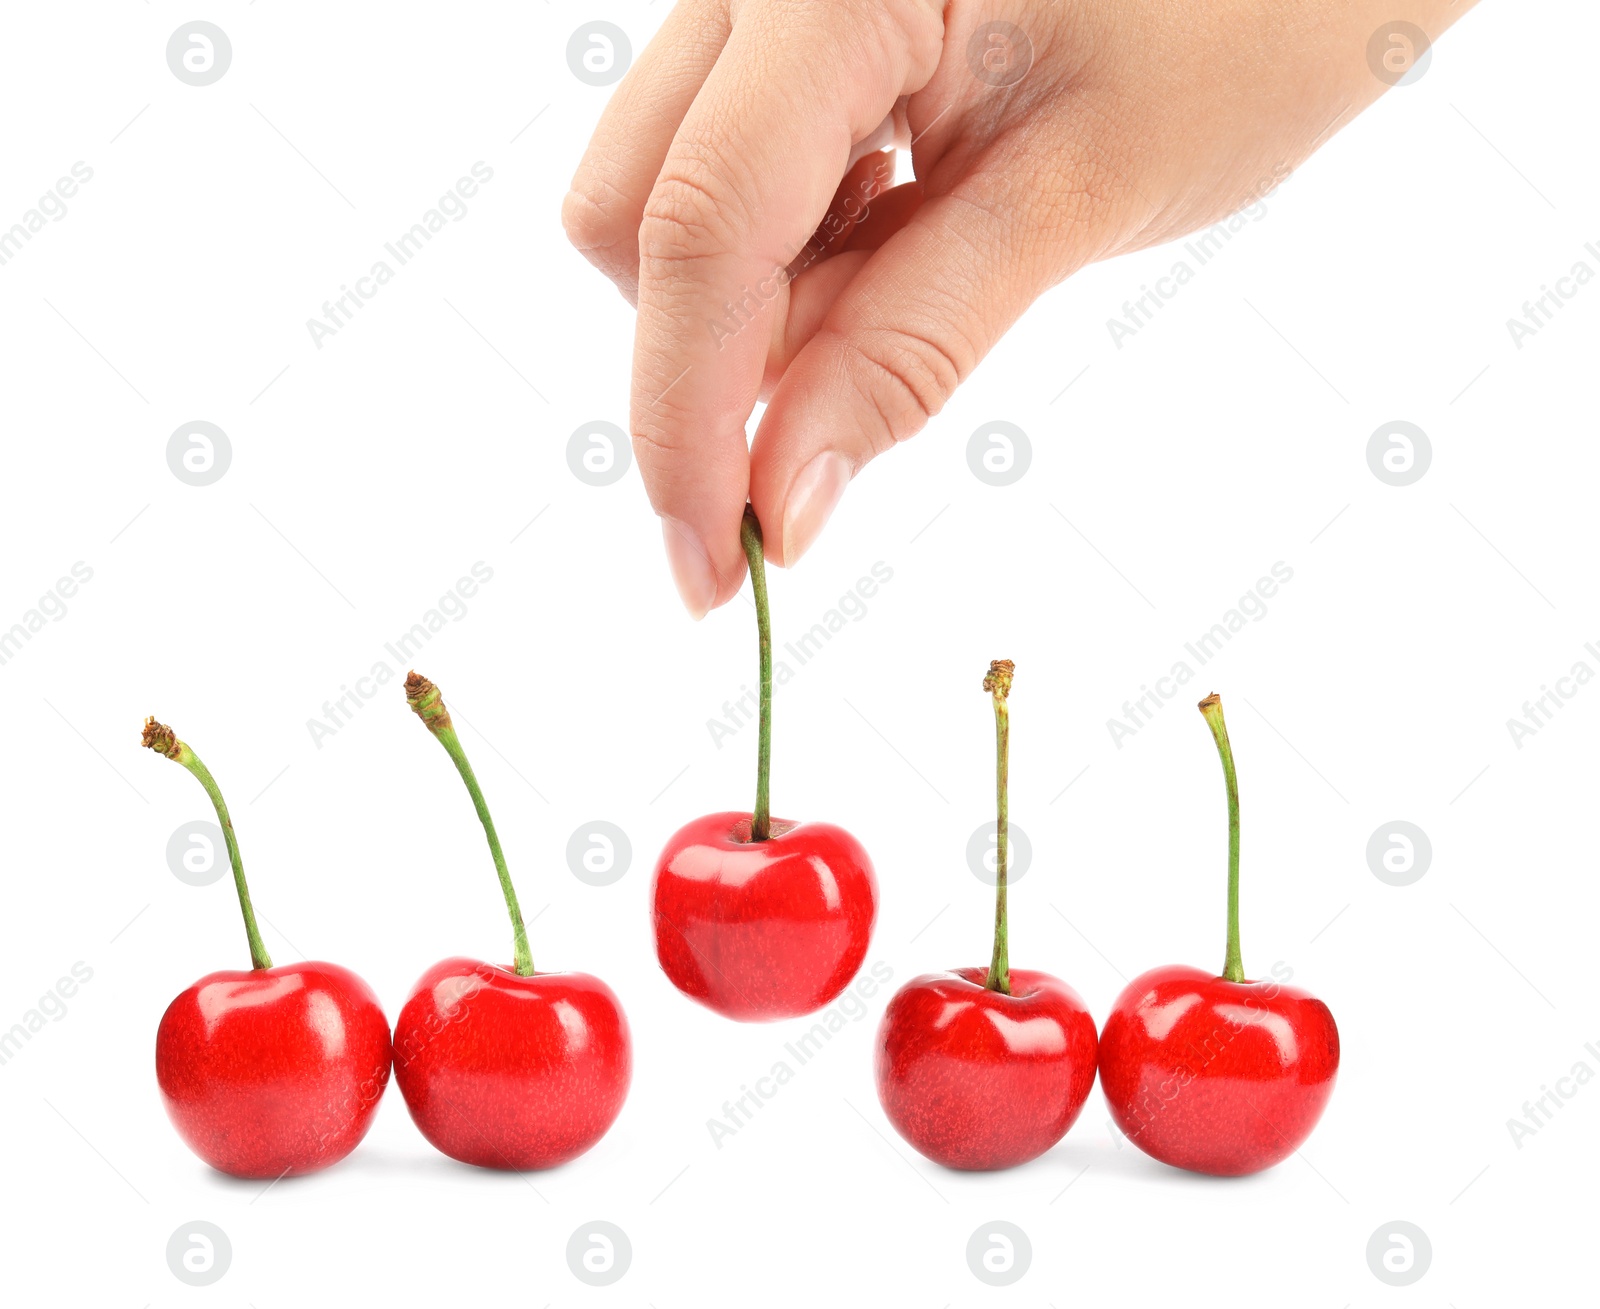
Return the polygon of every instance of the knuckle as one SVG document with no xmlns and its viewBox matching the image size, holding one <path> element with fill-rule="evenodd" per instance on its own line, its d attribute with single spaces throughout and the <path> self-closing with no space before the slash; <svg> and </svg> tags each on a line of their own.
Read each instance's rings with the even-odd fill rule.
<svg viewBox="0 0 1600 1309">
<path fill-rule="evenodd" d="M 595 249 L 603 249 L 614 242 L 616 225 L 592 190 L 575 185 L 563 199 L 561 210 L 562 225 L 569 242 L 578 250 L 585 253 Z"/>
<path fill-rule="evenodd" d="M 658 179 L 646 204 L 639 232 L 639 253 L 642 266 L 665 267 L 709 258 L 732 249 L 734 203 L 725 184 L 717 182 L 711 169 L 705 165 L 669 166 Z"/>
<path fill-rule="evenodd" d="M 575 185 L 564 198 L 561 210 L 561 221 L 569 243 L 593 264 L 609 276 L 618 277 L 631 269 L 632 258 L 631 232 L 624 218 L 608 205 L 598 189 Z"/>
<path fill-rule="evenodd" d="M 656 470 L 673 465 L 674 461 L 681 458 L 682 446 L 671 439 L 664 429 L 652 429 L 637 423 L 631 434 L 631 442 L 635 458 L 642 470 Z"/>
<path fill-rule="evenodd" d="M 901 328 L 883 328 L 859 334 L 842 342 L 849 374 L 856 389 L 879 417 L 885 447 L 914 435 L 943 407 L 971 366 L 965 360 L 967 352 L 944 343 L 934 336 L 926 336 Z"/>
</svg>

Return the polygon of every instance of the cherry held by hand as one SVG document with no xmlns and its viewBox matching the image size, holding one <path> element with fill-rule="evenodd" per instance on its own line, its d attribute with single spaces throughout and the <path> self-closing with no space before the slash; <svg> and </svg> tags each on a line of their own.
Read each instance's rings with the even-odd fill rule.
<svg viewBox="0 0 1600 1309">
<path fill-rule="evenodd" d="M 1009 692 L 1014 671 L 1011 661 L 994 661 L 983 685 L 993 696 L 997 735 L 997 788 L 998 800 L 995 933 L 991 965 L 923 975 L 905 984 L 890 1001 L 877 1034 L 875 1072 L 880 1103 L 894 1128 L 924 1156 L 954 1169 L 1000 1169 L 1027 1162 L 1054 1146 L 1075 1121 L 1096 1078 L 1096 1028 L 1083 1002 L 1070 987 L 1047 973 L 1010 969 L 1007 908 Z"/>
<path fill-rule="evenodd" d="M 343 1159 L 365 1136 L 389 1077 L 391 1060 L 388 1025 L 375 995 L 361 978 L 336 964 L 310 962 L 274 967 L 259 936 L 234 830 L 222 794 L 206 766 L 172 731 L 152 718 L 146 721 L 142 743 L 185 767 L 201 782 L 212 802 L 225 839 L 244 919 L 253 966 L 250 971 L 219 971 L 203 977 L 169 1004 L 157 1032 L 156 1070 L 163 1103 L 179 1134 L 195 1153 L 218 1170 L 243 1178 L 277 1178 L 316 1171 Z"/>
<path fill-rule="evenodd" d="M 741 534 L 749 562 L 758 618 L 760 670 L 757 800 L 753 813 L 725 812 L 698 818 L 675 833 L 660 854 L 652 884 L 652 915 L 658 958 L 669 979 L 685 994 L 727 1017 L 750 1022 L 781 1019 L 813 1012 L 838 997 L 864 961 L 876 915 L 876 879 L 870 859 L 856 838 L 835 825 L 771 819 L 769 799 L 772 675 L 769 611 L 759 524 L 747 506 Z"/>
<path fill-rule="evenodd" d="M 1200 703 L 1222 758 L 1229 810 L 1228 943 L 1223 975 L 1183 966 L 1159 967 L 1139 976 L 1123 990 L 1105 1024 L 1100 1047 L 1100 1080 L 1114 1120 L 1131 1141 L 1159 1161 L 1197 1172 L 1226 1176 L 1254 1173 L 1280 1162 L 1302 1144 L 1316 1124 L 1332 1091 L 1339 1062 L 1339 1035 L 1328 1007 L 1304 991 L 1273 981 L 1246 981 L 1240 954 L 1238 901 L 1239 813 L 1236 773 L 1219 697 L 1211 695 Z"/>
<path fill-rule="evenodd" d="M 514 960 L 511 969 L 468 958 L 447 958 L 424 973 L 405 1002 L 394 1029 L 395 1076 L 412 1117 L 422 1134 L 444 1154 L 470 1164 L 518 1171 L 552 1167 L 585 1153 L 608 1131 L 624 1104 L 631 1079 L 632 1057 L 629 1027 L 617 997 L 603 981 L 580 972 L 535 972 L 518 902 L 487 805 L 436 686 L 412 671 L 405 682 L 408 703 L 445 748 L 466 785 L 484 829 L 513 926 Z"/>
</svg>

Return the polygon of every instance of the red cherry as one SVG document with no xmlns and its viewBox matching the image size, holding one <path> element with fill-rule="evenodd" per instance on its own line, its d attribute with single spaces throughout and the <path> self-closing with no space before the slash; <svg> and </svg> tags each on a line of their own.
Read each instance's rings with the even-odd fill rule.
<svg viewBox="0 0 1600 1309">
<path fill-rule="evenodd" d="M 308 962 L 247 971 L 218 971 L 203 978 L 174 999 L 161 1020 L 156 1041 L 156 1070 L 163 1103 L 176 1129 L 192 1150 L 213 1167 L 239 1178 L 272 1178 L 313 1172 L 343 1159 L 366 1135 L 390 1074 L 390 1041 L 387 1021 L 373 991 L 355 973 L 333 963 Z"/>
<path fill-rule="evenodd" d="M 1120 995 L 1104 1027 L 1100 1044 L 1101 1084 L 1116 1125 L 1148 1155 L 1177 1167 L 1225 1177 L 1252 1173 L 1279 1163 L 1300 1146 L 1314 1128 L 1332 1091 L 1339 1062 L 1339 1036 L 1329 1008 L 1305 991 L 1266 981 L 1234 983 L 1200 969 L 1178 965 L 1156 968 L 1135 979 Z"/>
<path fill-rule="evenodd" d="M 857 839 L 836 825 L 771 819 L 769 798 L 772 682 L 770 619 L 760 524 L 747 504 L 740 534 L 749 565 L 758 624 L 760 671 L 757 797 L 752 813 L 716 813 L 691 821 L 672 836 L 658 859 L 652 882 L 652 918 L 658 958 L 670 981 L 686 994 L 722 1015 L 742 1021 L 767 1021 L 812 1013 L 840 995 L 864 960 L 876 915 L 877 883 L 870 859 Z"/>
<path fill-rule="evenodd" d="M 1009 697 L 1015 665 L 1004 659 L 992 662 L 983 686 L 992 696 L 996 727 L 997 820 L 996 909 L 992 962 L 988 968 L 966 968 L 920 976 L 905 984 L 890 1001 L 877 1033 L 875 1068 L 878 1097 L 890 1122 L 911 1145 L 934 1162 L 961 1169 L 1001 1169 L 1027 1162 L 1055 1145 L 1078 1117 L 1096 1076 L 1097 1039 L 1094 1022 L 1076 992 L 1055 977 L 1041 972 L 1010 969 L 1007 903 Z"/>
<path fill-rule="evenodd" d="M 435 965 L 415 985 L 395 1025 L 395 1078 L 418 1130 L 441 1152 L 469 1164 L 522 1171 L 556 1166 L 583 1154 L 607 1132 L 622 1108 L 631 1081 L 632 1057 L 628 1024 L 616 996 L 603 981 L 583 973 L 538 973 L 528 976 L 472 959 L 452 958 Z"/>
<path fill-rule="evenodd" d="M 183 766 L 201 782 L 212 802 L 225 839 L 254 967 L 249 971 L 220 971 L 205 976 L 170 1003 L 156 1033 L 156 1071 L 163 1103 L 181 1137 L 197 1155 L 217 1169 L 242 1178 L 273 1178 L 316 1171 L 343 1159 L 365 1136 L 390 1075 L 391 1051 L 387 1022 L 375 995 L 363 980 L 340 965 L 312 962 L 274 967 L 260 936 L 231 819 L 217 782 L 193 750 L 152 717 L 145 722 L 142 744 Z"/>
<path fill-rule="evenodd" d="M 439 1151 L 469 1164 L 520 1171 L 557 1166 L 586 1152 L 608 1131 L 624 1104 L 631 1079 L 632 1056 L 630 1030 L 618 998 L 603 981 L 580 972 L 535 972 L 520 909 L 490 813 L 436 685 L 412 671 L 405 681 L 408 704 L 449 754 L 471 795 L 494 861 L 513 928 L 514 962 L 511 970 L 460 956 L 439 962 L 421 976 L 395 1023 L 396 1078 L 412 1118 L 422 1133 Z"/>
<path fill-rule="evenodd" d="M 877 884 L 871 861 L 857 839 L 836 825 L 772 820 L 767 841 L 752 841 L 750 813 L 729 812 L 704 816 L 684 826 L 669 840 L 658 861 L 652 884 L 652 916 L 659 962 L 671 981 L 684 993 L 725 1016 L 744 1021 L 766 1021 L 811 1013 L 839 996 L 865 959 L 876 915 Z"/>
<path fill-rule="evenodd" d="M 1078 1117 L 1095 1079 L 1097 1042 L 1094 1021 L 1076 992 L 1055 977 L 1028 969 L 1010 971 L 1011 994 L 985 988 L 985 968 L 965 968 L 915 977 L 898 991 L 888 1005 L 877 1035 L 875 1072 L 879 1098 L 892 1125 L 918 1152 L 947 1167 L 972 1170 L 1009 1168 L 1034 1158 L 1057 1143 Z"/>
<path fill-rule="evenodd" d="M 1329 1008 L 1307 992 L 1272 981 L 1245 981 L 1239 937 L 1239 809 L 1236 771 L 1219 697 L 1212 693 L 1199 703 L 1222 760 L 1229 813 L 1228 942 L 1223 976 L 1185 966 L 1162 966 L 1137 977 L 1120 994 L 1102 1032 L 1099 1060 L 1100 1080 L 1114 1120 L 1132 1142 L 1159 1161 L 1197 1172 L 1226 1176 L 1250 1174 L 1274 1165 L 1299 1148 L 1313 1130 L 1331 1094 L 1339 1063 L 1339 1036 Z"/>
</svg>

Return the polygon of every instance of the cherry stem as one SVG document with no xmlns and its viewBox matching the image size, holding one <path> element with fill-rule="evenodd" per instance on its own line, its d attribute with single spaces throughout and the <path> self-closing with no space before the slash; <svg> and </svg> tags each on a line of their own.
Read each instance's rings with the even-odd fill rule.
<svg viewBox="0 0 1600 1309">
<path fill-rule="evenodd" d="M 1241 983 L 1245 981 L 1240 944 L 1239 903 L 1240 819 L 1237 777 L 1220 697 L 1213 692 L 1200 702 L 1198 707 L 1205 718 L 1215 740 L 1223 768 L 1227 795 L 1229 830 L 1227 934 L 1227 946 L 1223 977 L 1230 982 Z"/>
<path fill-rule="evenodd" d="M 993 953 L 985 984 L 986 988 L 1009 995 L 1011 991 L 1009 967 L 1007 900 L 1008 842 L 1008 783 L 1009 715 L 1007 698 L 1010 690 L 1014 671 L 1014 662 L 1007 660 L 992 661 L 983 683 L 984 689 L 992 693 L 996 732 L 996 778 L 997 800 L 996 851 L 996 905 Z"/>
<path fill-rule="evenodd" d="M 246 929 L 253 969 L 260 970 L 270 969 L 273 965 L 261 937 L 255 917 L 236 836 L 225 800 L 211 772 L 187 744 L 178 739 L 171 728 L 148 716 L 143 730 L 142 745 L 181 765 L 197 778 L 210 798 L 223 833 Z"/>
<path fill-rule="evenodd" d="M 756 801 L 752 816 L 751 840 L 758 843 L 770 838 L 770 770 L 771 746 L 772 656 L 769 603 L 764 562 L 762 529 L 751 506 L 746 504 L 741 527 L 741 541 L 748 560 L 758 622 L 760 672 L 759 687 L 758 768 Z"/>
<path fill-rule="evenodd" d="M 513 928 L 514 940 L 514 971 L 519 976 L 533 976 L 534 970 L 525 924 L 491 815 L 474 773 L 453 726 L 453 722 L 439 690 L 431 681 L 411 670 L 405 681 L 407 703 L 446 750 L 464 781 L 484 830 L 497 872 Z"/>
</svg>

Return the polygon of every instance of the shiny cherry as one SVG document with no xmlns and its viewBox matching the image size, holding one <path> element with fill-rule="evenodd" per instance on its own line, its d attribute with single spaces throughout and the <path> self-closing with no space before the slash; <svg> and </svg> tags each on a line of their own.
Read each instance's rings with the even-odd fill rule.
<svg viewBox="0 0 1600 1309">
<path fill-rule="evenodd" d="M 811 1013 L 839 996 L 864 961 L 876 915 L 876 878 L 865 849 L 847 832 L 833 824 L 771 821 L 768 840 L 751 840 L 751 814 L 731 812 L 700 817 L 679 830 L 667 844 L 656 867 L 652 887 L 652 914 L 659 961 L 670 980 L 685 994 L 728 1017 L 748 1021 L 779 1019 Z"/>
<path fill-rule="evenodd" d="M 1272 980 L 1236 983 L 1203 970 L 1179 965 L 1153 969 L 1131 982 L 1118 998 L 1100 1036 L 1101 1084 L 1116 1125 L 1148 1155 L 1173 1166 L 1220 1176 L 1247 1175 L 1282 1161 L 1307 1139 L 1331 1095 L 1339 1060 L 1339 1036 L 1328 1006 L 1307 993 Z"/>
<path fill-rule="evenodd" d="M 1228 941 L 1223 975 L 1185 966 L 1158 967 L 1133 980 L 1119 996 L 1102 1032 L 1099 1062 L 1102 1087 L 1114 1121 L 1134 1144 L 1159 1161 L 1193 1171 L 1226 1177 L 1254 1173 L 1282 1161 L 1308 1138 L 1331 1095 L 1339 1064 L 1339 1035 L 1329 1007 L 1305 991 L 1287 986 L 1288 969 L 1276 969 L 1273 981 L 1246 981 L 1239 940 L 1239 812 L 1237 778 L 1220 700 L 1213 694 L 1200 703 L 1223 763 L 1229 814 Z"/>
<path fill-rule="evenodd" d="M 408 704 L 445 748 L 466 785 L 484 829 L 513 927 L 514 959 L 510 969 L 467 958 L 448 958 L 423 973 L 404 1005 L 394 1028 L 395 1078 L 418 1130 L 443 1154 L 473 1165 L 521 1171 L 553 1167 L 585 1153 L 610 1129 L 626 1099 L 632 1072 L 631 1034 L 619 1000 L 603 981 L 580 972 L 535 972 L 520 909 L 490 813 L 436 685 L 412 671 L 405 680 Z"/>
<path fill-rule="evenodd" d="M 414 1121 L 425 1137 L 444 1154 L 473 1165 L 522 1171 L 553 1167 L 583 1154 L 605 1134 L 621 1111 L 631 1080 L 631 1038 L 618 998 L 603 981 L 583 973 L 535 973 L 527 976 L 476 960 L 455 957 L 435 965 L 416 983 L 395 1024 L 395 1077 Z"/>
<path fill-rule="evenodd" d="M 893 995 L 876 1037 L 875 1076 L 879 1100 L 891 1124 L 918 1151 L 938 1163 L 957 1169 L 990 1170 L 1022 1165 L 1054 1146 L 1078 1118 L 1096 1075 L 1097 1040 L 1094 1022 L 1079 996 L 1061 980 L 1039 971 L 1010 969 L 1007 907 L 1009 694 L 1014 670 L 1011 661 L 994 661 L 983 685 L 993 696 L 997 741 L 996 911 L 993 956 L 989 968 L 964 968 L 916 977 Z"/>
<path fill-rule="evenodd" d="M 717 813 L 698 818 L 679 829 L 667 843 L 656 864 L 651 890 L 652 920 L 658 959 L 669 980 L 687 995 L 726 1017 L 744 1021 L 767 1021 L 812 1013 L 840 995 L 864 961 L 877 912 L 877 883 L 871 861 L 861 844 L 846 831 L 832 824 L 771 819 L 769 798 L 772 680 L 770 621 L 760 525 L 747 505 L 740 534 L 749 563 L 758 623 L 760 670 L 757 800 L 752 813 Z"/>
<path fill-rule="evenodd" d="M 879 1099 L 889 1120 L 902 1137 L 928 1158 L 953 1169 L 998 1170 L 1027 1162 L 1054 1146 L 1078 1118 L 1096 1075 L 1096 1030 L 1087 1008 L 1072 988 L 1049 974 L 1028 970 L 1011 970 L 1009 995 L 985 986 L 986 969 L 975 967 L 919 976 L 898 990 L 887 1008 L 877 1037 L 875 1073 Z"/>
<path fill-rule="evenodd" d="M 197 1155 L 222 1172 L 245 1178 L 271 1178 L 312 1172 L 341 1160 L 363 1140 L 391 1073 L 388 1023 L 374 993 L 359 976 L 333 963 L 308 962 L 245 971 L 218 971 L 203 978 L 174 999 L 161 1020 L 156 1041 L 157 1077 L 163 1103 L 181 1137 Z"/>
<path fill-rule="evenodd" d="M 201 782 L 212 802 L 226 842 L 254 966 L 250 971 L 220 971 L 205 976 L 178 996 L 167 1008 L 156 1034 L 156 1073 L 163 1103 L 180 1136 L 197 1155 L 220 1171 L 244 1178 L 273 1178 L 316 1171 L 343 1159 L 365 1136 L 390 1075 L 391 1051 L 387 1021 L 374 993 L 360 977 L 337 964 L 310 962 L 273 967 L 258 930 L 234 830 L 219 787 L 199 757 L 167 727 L 150 718 L 144 727 L 143 744 L 186 768 Z"/>
</svg>

